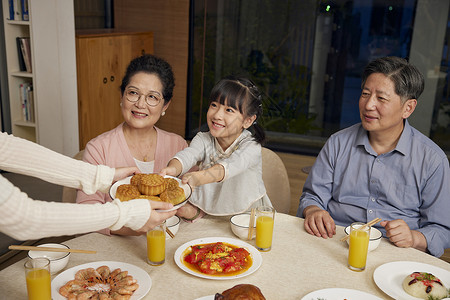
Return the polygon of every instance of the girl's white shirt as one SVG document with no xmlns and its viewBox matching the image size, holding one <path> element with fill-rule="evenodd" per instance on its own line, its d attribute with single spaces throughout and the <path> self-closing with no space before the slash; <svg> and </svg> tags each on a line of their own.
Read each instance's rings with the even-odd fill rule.
<svg viewBox="0 0 450 300">
<path fill-rule="evenodd" d="M 220 146 L 217 140 L 208 132 L 199 132 L 190 143 L 189 147 L 177 153 L 175 157 L 182 165 L 182 174 L 186 173 L 195 165 L 199 163 L 200 170 L 207 169 L 216 164 L 223 165 L 225 172 L 225 176 L 221 182 L 211 183 L 200 186 L 195 188 L 189 201 L 207 213 L 213 215 L 229 215 L 247 211 L 254 206 L 263 205 L 271 205 L 270 199 L 268 198 L 262 177 L 262 166 L 261 145 L 255 141 L 248 130 L 244 130 L 238 138 L 224 151 Z"/>
</svg>

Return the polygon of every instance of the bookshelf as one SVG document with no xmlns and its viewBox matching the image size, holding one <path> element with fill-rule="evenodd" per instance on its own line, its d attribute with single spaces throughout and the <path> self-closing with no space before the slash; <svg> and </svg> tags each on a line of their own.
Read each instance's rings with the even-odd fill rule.
<svg viewBox="0 0 450 300">
<path fill-rule="evenodd" d="M 71 156 L 79 151 L 78 134 L 78 117 L 76 71 L 75 34 L 73 0 L 41 0 L 37 1 L 25 0 L 18 0 L 18 2 L 28 1 L 28 20 L 10 20 L 9 0 L 1 0 L 3 8 L 4 32 L 6 55 L 12 133 L 16 136 L 24 138 L 40 144 L 55 151 Z M 28 37 L 30 42 L 31 72 L 21 71 L 16 37 Z M 24 111 L 23 99 L 20 92 L 20 85 L 32 86 L 33 107 L 28 106 L 28 118 Z"/>
</svg>

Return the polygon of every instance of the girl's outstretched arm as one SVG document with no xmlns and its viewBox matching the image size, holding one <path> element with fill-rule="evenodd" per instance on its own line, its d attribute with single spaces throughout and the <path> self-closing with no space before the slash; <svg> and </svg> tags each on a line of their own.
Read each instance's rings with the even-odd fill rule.
<svg viewBox="0 0 450 300">
<path fill-rule="evenodd" d="M 182 170 L 182 165 L 178 159 L 174 158 L 170 160 L 167 166 L 161 170 L 159 174 L 162 176 L 168 175 L 171 176 L 177 177 L 181 174 Z"/>
<path fill-rule="evenodd" d="M 225 175 L 225 168 L 220 164 L 216 164 L 209 168 L 204 170 L 194 172 L 186 173 L 182 178 L 182 182 L 188 184 L 193 187 L 199 186 L 210 183 L 222 181 Z"/>
</svg>

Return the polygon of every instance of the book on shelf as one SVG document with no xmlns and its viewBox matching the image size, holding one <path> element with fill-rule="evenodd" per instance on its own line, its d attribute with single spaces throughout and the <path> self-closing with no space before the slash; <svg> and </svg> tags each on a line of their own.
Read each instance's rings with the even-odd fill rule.
<svg viewBox="0 0 450 300">
<path fill-rule="evenodd" d="M 14 20 L 14 0 L 8 0 L 9 16 L 9 20 Z"/>
<path fill-rule="evenodd" d="M 30 38 L 28 37 L 18 37 L 20 44 L 21 53 L 24 61 L 25 67 L 25 71 L 31 73 L 32 71 L 31 53 L 31 49 Z M 18 54 L 19 58 L 19 68 L 20 66 L 20 54 Z"/>
<path fill-rule="evenodd" d="M 21 0 L 13 0 L 14 13 L 14 17 L 13 20 L 22 20 L 21 14 L 21 10 L 20 3 L 21 5 Z"/>
<path fill-rule="evenodd" d="M 21 39 L 20 37 L 16 37 L 16 41 L 17 47 L 18 56 L 19 70 L 24 72 L 26 71 L 26 67 L 23 54 L 22 52 Z"/>
<path fill-rule="evenodd" d="M 22 15 L 21 19 L 24 21 L 29 21 L 29 13 L 28 4 L 28 0 L 20 0 L 21 2 L 21 11 Z"/>
<path fill-rule="evenodd" d="M 21 20 L 25 21 L 29 21 L 29 17 L 28 0 L 8 0 L 9 16 L 9 20 L 14 20 L 19 21 Z"/>
<path fill-rule="evenodd" d="M 33 92 L 33 88 L 31 83 L 23 83 L 19 85 L 19 89 L 21 105 L 22 113 L 22 119 L 27 122 L 34 122 L 35 117 L 34 114 L 34 105 Z"/>
</svg>

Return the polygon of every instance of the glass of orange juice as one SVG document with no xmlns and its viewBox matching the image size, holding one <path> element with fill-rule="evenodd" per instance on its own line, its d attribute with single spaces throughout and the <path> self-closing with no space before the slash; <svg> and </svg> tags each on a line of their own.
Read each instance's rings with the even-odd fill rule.
<svg viewBox="0 0 450 300">
<path fill-rule="evenodd" d="M 367 255 L 370 236 L 370 226 L 360 228 L 365 224 L 360 222 L 356 222 L 351 224 L 350 228 L 349 247 L 348 262 L 348 266 L 351 270 L 358 271 L 363 271 L 366 266 Z"/>
<path fill-rule="evenodd" d="M 166 234 L 165 236 L 166 229 L 166 225 L 165 221 L 159 225 L 158 225 L 151 230 L 147 232 L 147 262 L 151 265 L 157 266 L 158 265 L 162 265 L 165 261 L 165 248 Z"/>
<path fill-rule="evenodd" d="M 50 264 L 50 259 L 42 257 L 36 258 L 31 258 L 26 261 L 24 265 L 25 269 L 26 281 L 28 297 L 29 300 L 51 300 L 51 287 Z"/>
<path fill-rule="evenodd" d="M 261 251 L 271 251 L 274 224 L 275 210 L 273 207 L 267 206 L 259 206 L 256 210 L 256 248 Z"/>
</svg>

